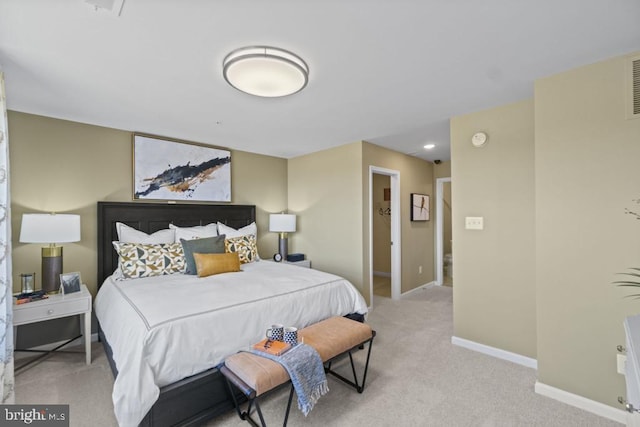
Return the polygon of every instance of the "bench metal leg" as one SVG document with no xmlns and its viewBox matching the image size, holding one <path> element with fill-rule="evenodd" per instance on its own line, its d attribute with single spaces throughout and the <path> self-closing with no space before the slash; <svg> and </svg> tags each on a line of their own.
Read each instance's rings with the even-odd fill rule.
<svg viewBox="0 0 640 427">
<path fill-rule="evenodd" d="M 238 401 L 228 378 L 225 375 L 225 381 L 227 385 L 228 390 L 232 397 L 235 409 L 240 419 L 244 420 L 248 422 L 255 427 L 266 427 L 263 415 L 256 396 L 246 396 L 249 398 L 247 410 L 244 412 L 241 411 L 239 402 Z M 260 425 L 251 417 L 251 413 L 252 407 L 254 403 L 261 423 Z"/>
<path fill-rule="evenodd" d="M 248 403 L 247 410 L 243 412 L 240 408 L 240 405 L 233 390 L 231 382 L 226 375 L 229 375 L 228 370 L 225 374 L 225 381 L 227 385 L 229 393 L 231 394 L 236 411 L 240 419 L 248 422 L 254 427 L 266 427 L 266 423 L 257 397 L 252 389 L 247 388 L 246 391 L 251 393 L 248 395 L 245 393 L 248 399 Z M 291 386 L 286 410 L 283 425 L 283 427 L 287 426 L 290 410 L 295 389 L 292 383 Z M 254 405 L 260 421 L 260 425 L 251 417 L 252 407 Z"/>
<path fill-rule="evenodd" d="M 332 370 L 331 369 L 331 362 L 330 360 L 325 368 L 325 373 L 329 373 L 337 378 L 350 385 L 356 389 L 358 393 L 362 393 L 365 386 L 369 363 L 373 340 L 376 334 L 375 331 L 372 331 L 372 337 L 358 346 L 359 347 L 367 343 L 368 341 L 369 345 L 363 376 L 362 385 L 359 385 L 352 354 L 353 349 L 349 350 L 348 353 L 352 370 L 354 381 L 348 379 Z"/>
<path fill-rule="evenodd" d="M 284 420 L 283 427 L 285 427 L 287 426 L 288 418 L 290 411 L 292 400 L 294 392 L 294 387 L 292 383 L 287 406 L 287 407 Z"/>
</svg>

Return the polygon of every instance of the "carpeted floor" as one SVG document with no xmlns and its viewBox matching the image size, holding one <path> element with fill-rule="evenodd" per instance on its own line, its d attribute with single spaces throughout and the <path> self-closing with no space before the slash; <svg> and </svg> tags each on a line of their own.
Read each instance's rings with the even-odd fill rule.
<svg viewBox="0 0 640 427">
<path fill-rule="evenodd" d="M 388 298 L 391 298 L 391 277 L 373 275 L 373 291 L 374 295 L 380 296 Z"/>
<path fill-rule="evenodd" d="M 330 392 L 321 398 L 306 419 L 293 405 L 289 421 L 289 426 L 482 426 L 486 427 L 497 426 L 621 426 L 619 424 L 536 394 L 533 390 L 536 377 L 534 370 L 452 345 L 452 289 L 448 287 L 432 287 L 412 293 L 400 302 L 376 296 L 368 321 L 377 332 L 371 358 L 371 364 L 364 394 L 359 394 L 329 376 Z M 57 355 L 16 376 L 16 403 L 70 403 L 71 426 L 116 426 L 110 396 L 113 379 L 100 344 L 94 343 L 94 358 L 91 366 L 85 366 L 83 353 Z M 289 389 L 280 389 L 264 399 L 263 408 L 268 425 L 281 425 Z M 211 422 L 206 426 L 247 426 L 233 411 Z M 366 352 L 359 352 L 355 358 L 361 367 Z M 342 362 L 342 368 L 348 368 L 347 359 Z"/>
</svg>

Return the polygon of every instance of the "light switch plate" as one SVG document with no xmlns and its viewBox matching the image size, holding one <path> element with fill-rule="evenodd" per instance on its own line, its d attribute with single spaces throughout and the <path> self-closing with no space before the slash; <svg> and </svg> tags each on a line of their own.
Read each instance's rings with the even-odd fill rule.
<svg viewBox="0 0 640 427">
<path fill-rule="evenodd" d="M 483 217 L 465 217 L 465 229 L 472 230 L 483 230 Z"/>
<path fill-rule="evenodd" d="M 625 375 L 626 371 L 626 366 L 625 368 L 626 362 L 626 355 L 621 354 L 617 354 L 617 373 L 624 375 Z"/>
</svg>

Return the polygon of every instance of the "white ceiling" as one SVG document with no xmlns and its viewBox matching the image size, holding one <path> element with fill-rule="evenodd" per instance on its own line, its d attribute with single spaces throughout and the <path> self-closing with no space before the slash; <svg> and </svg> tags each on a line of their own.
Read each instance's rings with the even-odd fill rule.
<svg viewBox="0 0 640 427">
<path fill-rule="evenodd" d="M 94 8 L 81 0 L 0 0 L 0 65 L 5 71 L 8 107 L 14 110 L 288 158 L 351 142 L 364 140 L 429 160 L 449 160 L 449 117 L 532 97 L 535 79 L 640 49 L 640 0 L 328 0 L 324 1 L 240 0 L 125 0 L 120 16 Z M 301 93 L 271 100 L 253 97 L 231 88 L 221 76 L 222 59 L 233 49 L 250 45 L 271 45 L 296 52 L 310 65 L 310 82 Z M 437 148 L 428 152 L 421 147 L 434 142 Z"/>
</svg>

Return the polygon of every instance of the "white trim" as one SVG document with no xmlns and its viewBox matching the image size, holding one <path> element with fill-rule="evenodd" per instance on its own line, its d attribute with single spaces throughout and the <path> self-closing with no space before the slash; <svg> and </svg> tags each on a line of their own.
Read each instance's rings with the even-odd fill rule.
<svg viewBox="0 0 640 427">
<path fill-rule="evenodd" d="M 372 271 L 373 275 L 373 276 L 386 277 L 391 277 L 391 273 L 389 272 Z"/>
<path fill-rule="evenodd" d="M 482 344 L 472 341 L 453 336 L 451 340 L 452 344 L 462 347 L 485 354 L 514 363 L 537 370 L 537 360 L 532 358 Z"/>
<path fill-rule="evenodd" d="M 370 165 L 369 168 L 369 270 L 369 287 L 370 305 L 373 306 L 373 173 L 390 176 L 391 196 L 390 204 L 391 212 L 391 282 L 391 298 L 395 300 L 399 299 L 401 295 L 401 238 L 400 177 L 400 172 L 395 170 L 388 169 Z"/>
<path fill-rule="evenodd" d="M 621 409 L 617 409 L 608 405 L 574 394 L 565 391 L 545 384 L 537 381 L 534 388 L 536 393 L 549 398 L 603 417 L 620 423 L 625 424 L 627 420 L 627 412 Z"/>
<path fill-rule="evenodd" d="M 417 291 L 425 289 L 432 287 L 437 286 L 437 283 L 435 281 L 431 281 L 431 282 L 424 284 L 401 294 L 401 298 L 403 298 Z"/>
<path fill-rule="evenodd" d="M 443 184 L 446 182 L 451 182 L 451 177 L 436 178 L 436 237 L 435 241 L 436 267 L 436 282 L 439 286 L 443 284 L 443 230 L 444 226 L 443 215 L 443 203 L 444 193 Z"/>
</svg>

